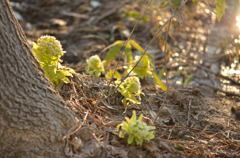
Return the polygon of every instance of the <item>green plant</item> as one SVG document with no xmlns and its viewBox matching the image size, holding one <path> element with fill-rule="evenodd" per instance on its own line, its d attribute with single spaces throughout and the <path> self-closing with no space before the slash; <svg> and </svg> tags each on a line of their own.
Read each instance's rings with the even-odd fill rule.
<svg viewBox="0 0 240 158">
<path fill-rule="evenodd" d="M 141 52 L 144 52 L 144 48 L 143 50 L 135 41 L 131 40 L 127 41 L 129 42 L 121 41 L 117 41 L 113 43 L 113 44 L 108 47 L 109 49 L 104 59 L 106 62 L 106 64 L 108 64 L 113 60 L 120 54 L 121 50 L 124 46 L 125 44 L 125 48 L 123 52 L 125 56 L 125 60 L 126 60 L 128 64 L 132 64 L 133 59 L 132 52 L 132 48 L 134 48 Z"/>
<path fill-rule="evenodd" d="M 142 78 L 146 76 L 151 76 L 152 69 L 150 60 L 148 56 L 146 55 L 141 56 L 143 57 L 139 56 L 135 56 L 134 62 L 133 63 L 131 67 L 128 68 L 131 69 L 135 66 L 135 69 L 134 67 L 133 71 L 138 77 Z"/>
<path fill-rule="evenodd" d="M 134 110 L 130 119 L 128 117 L 124 118 L 127 120 L 125 122 L 124 120 L 121 124 L 117 125 L 117 128 L 119 132 L 119 135 L 117 135 L 121 138 L 125 138 L 127 135 L 127 143 L 130 144 L 143 145 L 141 144 L 145 141 L 148 141 L 154 138 L 154 131 L 152 131 L 156 128 L 153 126 L 149 126 L 143 121 L 142 120 L 142 113 L 137 119 L 136 113 Z"/>
<path fill-rule="evenodd" d="M 60 59 L 63 54 L 65 53 L 62 48 L 61 44 L 55 37 L 51 36 L 41 36 L 37 41 L 37 43 L 33 43 L 32 52 L 35 58 L 39 63 L 40 66 L 43 70 L 47 78 L 50 82 L 52 82 L 55 87 L 60 85 L 62 83 L 68 83 L 70 82 L 68 78 L 68 77 L 72 77 L 72 75 L 74 72 L 74 70 L 70 68 L 61 65 L 62 60 Z"/>
<path fill-rule="evenodd" d="M 123 77 L 121 75 L 117 70 L 111 69 L 109 70 L 108 71 L 105 75 L 105 78 L 108 79 L 112 79 L 113 78 L 119 80 Z"/>
<path fill-rule="evenodd" d="M 91 75 L 92 76 L 98 77 L 103 73 L 105 72 L 103 63 L 98 55 L 93 55 L 95 56 L 91 56 L 88 60 L 87 58 L 87 66 L 86 70 L 87 74 Z"/>
<path fill-rule="evenodd" d="M 105 73 L 105 78 L 110 79 L 116 79 L 115 83 L 119 85 L 117 89 L 121 94 L 124 98 L 122 100 L 123 105 L 127 106 L 131 103 L 136 104 L 140 104 L 141 99 L 140 95 L 143 94 L 141 90 L 141 84 L 138 78 L 148 77 L 152 77 L 154 80 L 156 85 L 160 86 L 163 91 L 167 91 L 167 88 L 162 82 L 159 77 L 156 73 L 154 69 L 154 65 L 150 59 L 151 55 L 144 50 L 138 43 L 133 40 L 126 41 L 117 41 L 108 47 L 107 46 L 108 51 L 103 61 L 102 62 L 98 55 L 95 55 L 87 59 L 87 65 L 86 72 L 93 76 L 98 77 L 102 74 Z M 110 69 L 105 72 L 104 66 L 109 66 L 112 61 L 116 59 L 116 58 L 120 53 L 123 47 L 125 47 L 124 51 L 123 51 L 125 59 L 127 66 L 124 66 L 125 71 L 121 74 L 115 69 Z M 140 56 L 136 56 L 133 61 L 133 54 L 132 49 L 135 49 L 143 54 Z M 129 75 L 133 75 L 136 77 L 129 77 Z M 126 79 L 122 81 L 121 79 Z"/>
<path fill-rule="evenodd" d="M 225 12 L 226 6 L 226 1 L 224 0 L 215 0 L 216 6 L 215 12 L 216 12 L 217 19 L 220 21 Z"/>
<path fill-rule="evenodd" d="M 123 81 L 119 87 L 118 90 L 124 98 L 122 100 L 123 105 L 128 106 L 130 102 L 136 104 L 140 104 L 140 95 L 143 94 L 141 90 L 141 85 L 139 79 L 140 78 L 134 77 L 129 77 Z M 120 80 L 117 80 L 116 83 L 119 84 Z"/>
<path fill-rule="evenodd" d="M 126 17 L 131 18 L 135 20 L 137 20 L 145 22 L 149 21 L 149 17 L 146 15 L 144 15 L 137 11 L 128 11 L 125 15 Z"/>
<path fill-rule="evenodd" d="M 146 77 L 152 77 L 154 80 L 156 85 L 158 85 L 163 91 L 167 91 L 167 86 L 163 84 L 163 83 L 157 74 L 156 74 L 153 62 L 151 60 L 151 55 L 144 50 L 138 43 L 133 40 L 130 40 L 126 42 L 124 41 L 117 41 L 108 47 L 109 49 L 106 55 L 105 60 L 106 65 L 108 64 L 113 60 L 120 54 L 121 50 L 124 46 L 125 44 L 125 50 L 123 51 L 125 58 L 125 60 L 127 63 L 126 71 L 123 73 L 123 77 L 124 77 L 132 70 L 133 75 L 137 75 L 136 76 L 141 78 Z M 140 56 L 136 56 L 134 60 L 133 59 L 133 54 L 132 49 L 135 49 L 141 53 L 141 55 Z"/>
</svg>

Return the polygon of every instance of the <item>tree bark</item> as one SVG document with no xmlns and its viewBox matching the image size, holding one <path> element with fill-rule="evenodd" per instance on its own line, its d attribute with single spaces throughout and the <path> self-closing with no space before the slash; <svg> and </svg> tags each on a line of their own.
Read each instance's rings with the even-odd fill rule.
<svg viewBox="0 0 240 158">
<path fill-rule="evenodd" d="M 63 151 L 64 143 L 62 139 L 69 129 L 75 125 L 74 115 L 64 107 L 65 105 L 63 101 L 60 97 L 51 87 L 50 83 L 45 78 L 42 71 L 39 70 L 39 66 L 31 53 L 25 36 L 19 24 L 15 18 L 7 0 L 0 0 L 0 158 L 6 158 L 59 158 L 64 157 Z"/>
</svg>

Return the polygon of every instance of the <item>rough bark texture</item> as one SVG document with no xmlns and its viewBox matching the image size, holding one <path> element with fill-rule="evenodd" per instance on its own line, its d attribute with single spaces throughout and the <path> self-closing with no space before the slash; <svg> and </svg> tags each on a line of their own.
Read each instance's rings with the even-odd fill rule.
<svg viewBox="0 0 240 158">
<path fill-rule="evenodd" d="M 64 107 L 64 103 L 58 95 L 50 87 L 50 85 L 47 80 L 43 77 L 43 73 L 39 70 L 38 65 L 32 55 L 29 48 L 24 34 L 19 24 L 15 18 L 9 6 L 8 0 L 0 0 L 0 157 L 3 158 L 44 158 L 59 158 L 63 157 L 63 143 L 62 138 L 67 132 L 75 124 L 73 114 Z"/>
</svg>

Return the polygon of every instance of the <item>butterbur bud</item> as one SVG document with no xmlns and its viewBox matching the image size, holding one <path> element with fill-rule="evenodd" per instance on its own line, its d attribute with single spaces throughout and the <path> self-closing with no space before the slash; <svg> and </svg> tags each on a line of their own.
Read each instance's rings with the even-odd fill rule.
<svg viewBox="0 0 240 158">
<path fill-rule="evenodd" d="M 36 45 L 35 43 L 35 48 L 34 46 L 33 51 L 40 51 L 40 52 L 45 54 L 46 55 L 53 57 L 60 58 L 64 53 L 64 52 L 61 45 L 60 41 L 58 41 L 55 37 L 46 35 L 47 36 L 42 36 L 38 39 Z"/>
<path fill-rule="evenodd" d="M 140 104 L 140 95 L 143 94 L 141 90 L 141 84 L 139 80 L 139 78 L 135 77 L 130 77 L 126 79 L 125 79 L 121 85 L 119 86 L 118 90 L 124 98 L 122 99 L 122 103 L 126 106 L 128 106 L 130 102 L 136 104 Z M 120 81 L 116 81 L 117 84 L 119 84 L 122 82 Z"/>
<path fill-rule="evenodd" d="M 70 82 L 68 78 L 68 77 L 72 77 L 72 73 L 75 71 L 69 68 L 68 68 L 61 65 L 61 57 L 64 53 L 60 41 L 58 41 L 55 37 L 51 36 L 41 36 L 37 41 L 37 42 L 33 44 L 32 52 L 36 60 L 38 61 L 40 66 L 43 70 L 45 74 L 47 79 L 53 83 L 55 87 L 59 85 L 61 84 L 59 83 L 68 83 Z"/>
<path fill-rule="evenodd" d="M 97 77 L 99 77 L 101 74 L 102 73 L 105 71 L 104 68 L 103 63 L 98 55 L 93 55 L 95 56 L 91 56 L 88 60 L 87 58 L 87 67 L 86 72 L 90 75 Z"/>
<path fill-rule="evenodd" d="M 128 90 L 132 93 L 139 94 L 141 93 L 141 85 L 139 79 L 140 78 L 134 77 L 130 77 L 128 78 L 127 78 L 123 84 L 124 85 L 125 85 Z"/>
</svg>

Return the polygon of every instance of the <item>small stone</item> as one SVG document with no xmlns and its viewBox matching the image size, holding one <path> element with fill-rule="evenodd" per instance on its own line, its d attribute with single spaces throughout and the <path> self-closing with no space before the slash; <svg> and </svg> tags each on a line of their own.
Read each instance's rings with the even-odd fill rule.
<svg viewBox="0 0 240 158">
<path fill-rule="evenodd" d="M 100 7 L 102 4 L 99 2 L 94 0 L 90 2 L 90 3 L 93 9 L 94 7 L 94 9 Z"/>
</svg>

